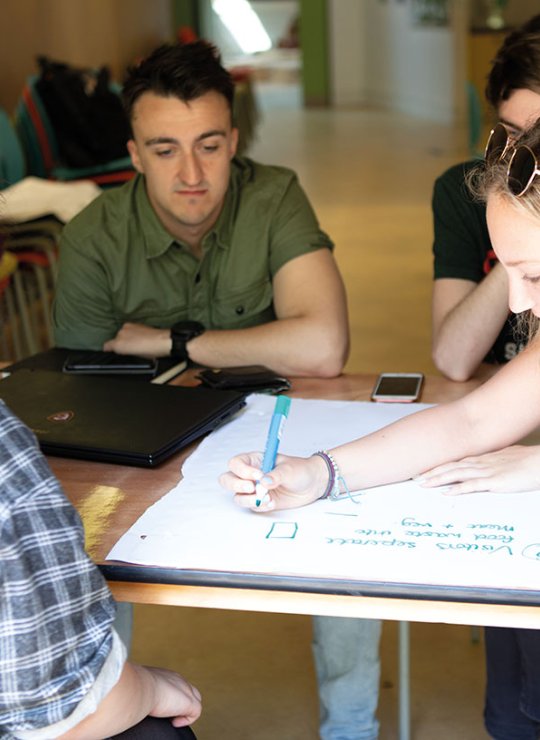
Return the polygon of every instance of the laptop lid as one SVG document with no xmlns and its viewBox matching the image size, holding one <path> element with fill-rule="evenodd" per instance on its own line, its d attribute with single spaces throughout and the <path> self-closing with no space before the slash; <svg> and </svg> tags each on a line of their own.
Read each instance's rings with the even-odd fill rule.
<svg viewBox="0 0 540 740">
<path fill-rule="evenodd" d="M 220 424 L 244 405 L 244 394 L 233 391 L 216 391 L 198 387 L 194 388 L 127 382 L 120 378 L 71 375 L 42 370 L 19 370 L 0 381 L 0 396 L 10 408 L 36 435 L 42 449 L 46 454 L 149 467 L 155 466 L 174 453 Z"/>
</svg>

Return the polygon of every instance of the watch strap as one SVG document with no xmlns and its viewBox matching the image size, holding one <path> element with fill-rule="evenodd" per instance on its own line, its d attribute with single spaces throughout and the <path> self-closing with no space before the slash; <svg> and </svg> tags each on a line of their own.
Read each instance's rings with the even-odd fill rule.
<svg viewBox="0 0 540 740">
<path fill-rule="evenodd" d="M 202 334 L 205 330 L 204 325 L 199 322 L 191 321 L 182 321 L 175 324 L 170 328 L 171 342 L 171 350 L 170 355 L 181 360 L 188 360 L 189 358 L 186 345 L 190 340 Z"/>
</svg>

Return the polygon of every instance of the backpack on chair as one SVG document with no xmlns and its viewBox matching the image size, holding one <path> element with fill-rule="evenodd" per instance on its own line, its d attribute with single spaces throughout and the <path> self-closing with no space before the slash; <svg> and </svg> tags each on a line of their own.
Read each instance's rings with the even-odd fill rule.
<svg viewBox="0 0 540 740">
<path fill-rule="evenodd" d="M 62 62 L 53 61 L 44 56 L 37 58 L 40 74 L 35 86 L 55 134 L 61 164 L 66 167 L 80 168 L 101 165 L 127 156 L 126 143 L 130 136 L 130 127 L 119 96 L 111 87 L 109 68 L 104 66 L 96 70 L 76 68 Z"/>
</svg>

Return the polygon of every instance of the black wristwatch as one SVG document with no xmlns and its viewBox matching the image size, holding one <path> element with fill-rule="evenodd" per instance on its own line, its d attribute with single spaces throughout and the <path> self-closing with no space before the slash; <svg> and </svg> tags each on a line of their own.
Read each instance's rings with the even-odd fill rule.
<svg viewBox="0 0 540 740">
<path fill-rule="evenodd" d="M 170 355 L 181 360 L 189 360 L 186 348 L 186 343 L 192 339 L 204 333 L 205 327 L 199 322 L 186 320 L 178 322 L 171 327 L 170 331 L 172 343 Z"/>
</svg>

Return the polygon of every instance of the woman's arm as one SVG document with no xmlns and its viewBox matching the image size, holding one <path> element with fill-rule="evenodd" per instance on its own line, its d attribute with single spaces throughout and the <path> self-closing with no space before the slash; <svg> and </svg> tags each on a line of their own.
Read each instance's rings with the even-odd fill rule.
<svg viewBox="0 0 540 740">
<path fill-rule="evenodd" d="M 483 491 L 504 493 L 540 490 L 540 446 L 522 446 L 516 445 L 482 455 L 469 457 L 439 466 L 423 474 L 417 481 L 426 487 L 448 486 L 446 493 L 456 495 Z"/>
<path fill-rule="evenodd" d="M 460 400 L 428 409 L 404 418 L 367 436 L 338 447 L 331 451 L 350 490 L 357 490 L 408 479 L 435 467 L 471 455 L 478 455 L 507 446 L 521 439 L 540 423 L 540 362 L 539 341 L 534 341 L 529 347 L 480 387 Z M 320 497 L 328 479 L 324 461 L 317 457 L 307 459 L 278 457 L 278 465 L 267 477 L 270 500 L 261 510 L 305 505 Z M 222 484 L 237 494 L 236 502 L 253 508 L 255 500 L 253 483 L 260 478 L 259 459 L 256 455 L 244 455 L 232 459 L 229 471 L 221 477 Z"/>
</svg>

